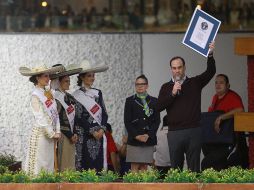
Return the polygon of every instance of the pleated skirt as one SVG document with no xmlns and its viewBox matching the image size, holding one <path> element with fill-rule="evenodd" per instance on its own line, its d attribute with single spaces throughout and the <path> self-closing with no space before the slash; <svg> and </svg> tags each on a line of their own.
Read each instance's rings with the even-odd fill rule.
<svg viewBox="0 0 254 190">
<path fill-rule="evenodd" d="M 137 146 L 127 145 L 127 149 L 126 162 L 141 163 L 152 163 L 153 161 L 154 146 Z"/>
</svg>

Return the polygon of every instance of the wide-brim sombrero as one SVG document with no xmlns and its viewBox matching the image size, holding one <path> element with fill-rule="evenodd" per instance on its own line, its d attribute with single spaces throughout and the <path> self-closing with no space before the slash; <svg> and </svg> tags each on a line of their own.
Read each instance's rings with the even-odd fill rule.
<svg viewBox="0 0 254 190">
<path fill-rule="evenodd" d="M 80 74 L 81 73 L 93 72 L 96 73 L 103 72 L 109 69 L 109 67 L 103 64 L 96 65 L 92 65 L 88 60 L 85 60 L 83 61 L 79 64 L 72 64 L 72 67 L 75 68 L 75 67 L 77 68 L 81 68 Z"/>
<path fill-rule="evenodd" d="M 63 70 L 54 74 L 51 74 L 50 77 L 51 80 L 54 79 L 64 76 L 69 76 L 77 74 L 81 72 L 82 70 L 82 68 L 78 68 L 74 65 L 70 64 L 72 65 L 67 65 L 66 68 L 65 66 Z"/>
<path fill-rule="evenodd" d="M 19 70 L 20 74 L 24 76 L 32 76 L 46 73 L 52 75 L 50 74 L 54 74 L 63 70 L 65 68 L 62 66 L 60 66 L 48 68 L 48 67 L 44 65 L 42 66 L 36 67 L 29 69 L 31 68 L 25 67 L 20 67 Z"/>
</svg>

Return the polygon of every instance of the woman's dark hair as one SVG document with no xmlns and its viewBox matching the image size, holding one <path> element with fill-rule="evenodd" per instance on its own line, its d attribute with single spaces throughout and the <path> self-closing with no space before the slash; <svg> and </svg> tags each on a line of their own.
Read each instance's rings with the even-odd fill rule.
<svg viewBox="0 0 254 190">
<path fill-rule="evenodd" d="M 178 56 L 174 56 L 176 57 L 171 58 L 170 63 L 170 67 L 172 67 L 172 61 L 177 60 L 175 59 L 180 59 L 182 62 L 184 67 L 185 65 L 185 61 L 182 57 Z"/>
<path fill-rule="evenodd" d="M 39 77 L 43 75 L 44 74 L 37 74 L 39 75 L 34 75 L 29 78 L 29 81 L 33 83 L 35 87 L 38 83 L 37 77 Z"/>
<path fill-rule="evenodd" d="M 148 85 L 148 80 L 146 76 L 143 74 L 139 76 L 136 78 L 136 82 L 138 79 L 142 79 L 145 80 Z"/>
<path fill-rule="evenodd" d="M 229 79 L 227 75 L 223 74 L 219 74 L 215 77 L 217 78 L 218 77 L 223 77 L 226 83 L 227 86 L 228 84 L 228 88 L 230 88 Z"/>
<path fill-rule="evenodd" d="M 82 86 L 82 79 L 80 79 L 86 75 L 86 73 L 82 73 L 77 76 L 78 81 L 77 79 L 77 84 L 78 86 Z"/>
</svg>

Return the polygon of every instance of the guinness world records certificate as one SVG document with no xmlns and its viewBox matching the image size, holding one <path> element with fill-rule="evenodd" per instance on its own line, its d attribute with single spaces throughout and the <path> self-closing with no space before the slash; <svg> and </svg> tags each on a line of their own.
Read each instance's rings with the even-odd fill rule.
<svg viewBox="0 0 254 190">
<path fill-rule="evenodd" d="M 216 36 L 221 23 L 222 22 L 213 17 L 205 12 L 201 10 L 196 8 L 191 19 L 190 23 L 186 32 L 183 40 L 182 43 L 187 46 L 204 56 L 207 57 L 209 53 L 209 43 L 214 40 Z"/>
</svg>

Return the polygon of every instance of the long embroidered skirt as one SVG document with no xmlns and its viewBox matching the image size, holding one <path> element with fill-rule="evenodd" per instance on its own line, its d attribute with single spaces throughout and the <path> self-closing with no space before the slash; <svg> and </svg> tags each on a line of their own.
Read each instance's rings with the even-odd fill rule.
<svg viewBox="0 0 254 190">
<path fill-rule="evenodd" d="M 51 172 L 55 171 L 54 170 L 54 140 L 47 137 L 44 133 L 45 132 L 42 128 L 34 127 L 32 130 L 31 137 L 30 135 L 28 150 L 26 159 L 24 167 L 24 171 L 25 171 L 31 175 L 37 175 L 41 170 L 45 170 Z"/>
</svg>

